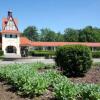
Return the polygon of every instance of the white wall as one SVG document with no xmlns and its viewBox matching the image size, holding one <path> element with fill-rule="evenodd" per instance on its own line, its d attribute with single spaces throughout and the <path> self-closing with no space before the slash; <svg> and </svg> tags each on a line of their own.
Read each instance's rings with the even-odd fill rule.
<svg viewBox="0 0 100 100">
<path fill-rule="evenodd" d="M 20 52 L 20 36 L 17 36 L 17 38 L 5 38 L 5 34 L 3 34 L 2 37 L 2 50 L 4 51 L 4 55 L 8 54 L 6 52 L 6 47 L 9 46 L 15 46 L 17 50 L 17 51 L 16 55 L 20 56 L 21 55 Z"/>
</svg>

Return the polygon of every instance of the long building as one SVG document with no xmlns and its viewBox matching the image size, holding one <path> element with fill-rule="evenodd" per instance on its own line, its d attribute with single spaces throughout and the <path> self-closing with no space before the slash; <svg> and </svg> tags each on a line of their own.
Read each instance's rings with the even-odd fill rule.
<svg viewBox="0 0 100 100">
<path fill-rule="evenodd" d="M 2 19 L 2 29 L 0 33 L 0 49 L 3 50 L 4 54 L 5 55 L 9 55 L 9 56 L 14 54 L 15 55 L 21 57 L 23 53 L 24 55 L 25 51 L 26 50 L 30 48 L 33 48 L 40 47 L 44 50 L 48 49 L 49 48 L 54 50 L 57 48 L 55 47 L 66 45 L 73 45 L 71 44 L 76 45 L 76 44 L 85 45 L 91 47 L 93 49 L 100 47 L 100 43 L 80 42 L 38 42 L 30 41 L 28 38 L 24 37 L 21 36 L 21 33 L 18 28 L 18 20 L 14 18 L 13 19 L 12 12 L 10 11 L 8 11 L 8 15 L 7 17 Z"/>
</svg>

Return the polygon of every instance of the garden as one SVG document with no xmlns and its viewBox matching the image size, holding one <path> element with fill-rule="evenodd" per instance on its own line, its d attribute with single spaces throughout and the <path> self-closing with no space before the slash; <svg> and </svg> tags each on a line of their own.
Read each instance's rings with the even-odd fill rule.
<svg viewBox="0 0 100 100">
<path fill-rule="evenodd" d="M 59 47 L 56 52 L 55 55 L 56 55 L 55 59 L 56 65 L 50 64 L 45 64 L 40 62 L 29 64 L 13 64 L 2 66 L 0 68 L 0 99 L 2 100 L 6 99 L 4 100 L 100 100 L 100 63 L 92 63 L 92 55 L 90 50 L 88 47 L 79 45 L 74 45 L 76 46 L 67 46 Z"/>
</svg>

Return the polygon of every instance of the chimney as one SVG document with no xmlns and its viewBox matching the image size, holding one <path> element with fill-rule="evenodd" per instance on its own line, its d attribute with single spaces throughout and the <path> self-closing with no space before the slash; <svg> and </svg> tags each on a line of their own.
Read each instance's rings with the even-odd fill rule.
<svg viewBox="0 0 100 100">
<path fill-rule="evenodd" d="M 8 12 L 8 17 L 12 17 L 12 11 L 10 9 Z"/>
</svg>

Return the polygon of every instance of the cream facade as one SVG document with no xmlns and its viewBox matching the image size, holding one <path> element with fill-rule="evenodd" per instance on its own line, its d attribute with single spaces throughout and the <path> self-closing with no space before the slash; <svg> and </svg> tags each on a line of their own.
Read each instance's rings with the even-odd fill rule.
<svg viewBox="0 0 100 100">
<path fill-rule="evenodd" d="M 16 35 L 16 37 L 13 38 L 9 37 L 9 35 L 11 36 L 12 34 L 9 34 L 9 35 L 7 34 L 6 33 L 2 35 L 2 49 L 4 51 L 4 55 L 11 54 L 12 53 L 12 54 L 16 54 L 17 56 L 21 56 L 21 53 L 20 53 L 20 45 L 19 44 L 20 44 L 20 36 L 19 35 Z M 8 35 L 8 37 L 6 35 Z"/>
</svg>

